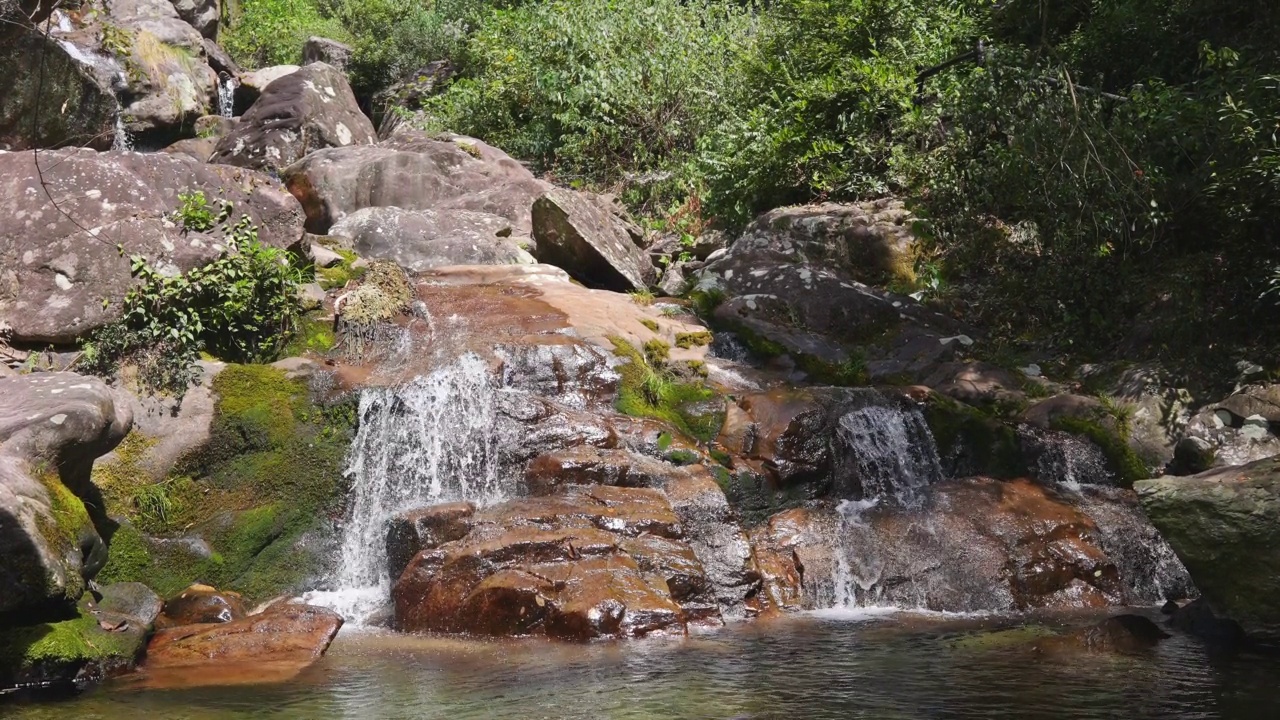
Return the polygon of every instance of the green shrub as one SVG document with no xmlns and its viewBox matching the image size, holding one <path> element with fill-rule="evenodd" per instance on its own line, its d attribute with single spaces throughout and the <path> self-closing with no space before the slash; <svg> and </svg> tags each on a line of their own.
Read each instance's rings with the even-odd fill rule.
<svg viewBox="0 0 1280 720">
<path fill-rule="evenodd" d="M 219 35 L 219 41 L 237 62 L 249 68 L 300 63 L 303 44 L 311 36 L 315 35 L 347 42 L 351 37 L 325 0 L 239 0 L 224 9 L 224 25 Z"/>
</svg>

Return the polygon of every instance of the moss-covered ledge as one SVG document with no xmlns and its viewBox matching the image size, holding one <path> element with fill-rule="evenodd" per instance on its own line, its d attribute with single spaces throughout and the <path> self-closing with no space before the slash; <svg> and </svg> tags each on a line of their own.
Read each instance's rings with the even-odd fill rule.
<svg viewBox="0 0 1280 720">
<path fill-rule="evenodd" d="M 215 408 L 208 442 L 179 461 L 171 475 L 160 483 L 141 483 L 128 494 L 110 493 L 108 511 L 123 521 L 111 541 L 110 558 L 99 579 L 103 582 L 136 581 L 145 583 L 162 595 L 173 594 L 195 581 L 237 591 L 253 602 L 304 589 L 306 582 L 323 571 L 324 544 L 343 505 L 345 459 L 355 421 L 355 406 L 350 399 L 335 403 L 317 402 L 304 380 L 287 378 L 284 371 L 265 365 L 230 365 L 214 379 Z"/>
</svg>

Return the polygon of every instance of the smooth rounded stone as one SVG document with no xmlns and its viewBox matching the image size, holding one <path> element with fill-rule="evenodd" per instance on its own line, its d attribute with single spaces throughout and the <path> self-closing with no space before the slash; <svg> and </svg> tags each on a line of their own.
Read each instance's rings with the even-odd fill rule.
<svg viewBox="0 0 1280 720">
<path fill-rule="evenodd" d="M 0 378 L 0 490 L 0 612 L 45 612 L 53 608 L 63 608 L 79 599 L 90 581 L 106 562 L 107 550 L 98 529 L 109 527 L 101 495 L 89 478 L 93 460 L 113 449 L 129 432 L 134 421 L 127 402 L 99 379 L 70 373 L 36 373 Z M 56 471 L 42 469 L 48 457 L 60 460 Z"/>
<path fill-rule="evenodd" d="M 1025 395 L 1021 391 L 1022 383 L 1011 372 L 987 363 L 977 362 L 950 362 L 940 366 L 922 383 L 937 392 L 962 402 L 977 405 L 1011 405 L 1026 401 Z"/>
<path fill-rule="evenodd" d="M 532 213 L 533 237 L 537 245 L 536 254 L 538 261 L 563 268 L 573 277 L 589 287 L 623 292 L 646 289 L 656 280 L 657 274 L 648 256 L 634 242 L 626 224 L 618 218 L 597 199 L 584 194 L 554 188 L 534 201 Z"/>
<path fill-rule="evenodd" d="M 327 299 L 327 292 L 317 283 L 305 283 L 299 287 L 299 301 L 304 311 L 321 308 Z"/>
<path fill-rule="evenodd" d="M 258 229 L 260 242 L 281 249 L 295 244 L 302 235 L 303 214 L 298 202 L 265 175 L 242 169 L 203 163 L 186 156 L 163 153 L 94 152 L 83 148 L 41 152 L 44 182 L 62 210 L 55 208 L 41 187 L 32 152 L 0 154 L 0 288 L 0 321 L 11 328 L 11 343 L 71 344 L 121 317 L 123 297 L 134 284 L 130 258 L 139 254 L 163 272 L 185 272 L 220 257 L 225 247 L 225 231 L 247 214 Z M 207 233 L 185 232 L 171 218 L 181 204 L 177 194 L 200 190 L 212 204 L 222 199 L 234 205 L 229 221 Z M 97 234 L 86 233 L 83 228 L 98 229 Z"/>
<path fill-rule="evenodd" d="M 437 505 L 396 515 L 390 520 L 386 537 L 386 547 L 389 579 L 393 585 L 416 555 L 425 550 L 433 549 L 443 544 L 464 538 L 471 531 L 470 519 L 476 509 L 474 504 L 466 502 Z"/>
<path fill-rule="evenodd" d="M 289 666 L 296 673 L 323 655 L 343 624 L 343 618 L 330 609 L 286 602 L 275 604 L 260 614 L 222 623 L 182 626 L 158 630 L 148 643 L 144 668 L 147 672 L 177 668 L 196 668 L 216 674 L 237 668 L 249 672 L 282 664 Z"/>
<path fill-rule="evenodd" d="M 215 138 L 198 138 L 182 139 L 163 148 L 162 152 L 187 156 L 200 162 L 207 162 L 215 150 L 217 142 Z"/>
<path fill-rule="evenodd" d="M 212 40 L 216 39 L 220 14 L 220 0 L 171 0 L 172 4 L 178 15 L 200 33 L 202 37 Z"/>
<path fill-rule="evenodd" d="M 219 591 L 212 587 L 204 585 L 192 585 L 177 595 L 165 601 L 163 610 L 155 624 L 158 629 L 172 628 L 189 625 L 217 623 L 228 623 L 245 618 L 247 614 L 240 594 L 229 591 Z"/>
<path fill-rule="evenodd" d="M 121 582 L 109 585 L 102 589 L 101 597 L 97 605 L 100 610 L 133 618 L 142 628 L 151 628 L 164 608 L 164 602 L 157 594 L 144 584 L 136 582 Z"/>
<path fill-rule="evenodd" d="M 359 145 L 316 151 L 281 173 L 291 192 L 301 201 L 307 213 L 307 230 L 322 235 L 348 215 L 362 209 L 374 207 L 395 207 L 410 211 L 431 211 L 445 215 L 458 210 L 499 216 L 512 223 L 512 236 L 528 236 L 531 231 L 531 207 L 535 199 L 551 187 L 510 156 L 476 139 L 447 134 L 434 136 L 404 129 L 375 147 Z"/>
<path fill-rule="evenodd" d="M 1206 642 L 1213 651 L 1230 652 L 1240 649 L 1247 641 L 1243 629 L 1233 620 L 1217 617 L 1205 599 L 1199 598 L 1180 606 L 1172 602 L 1164 610 L 1169 616 L 1166 622 L 1169 627 L 1188 633 Z"/>
<path fill-rule="evenodd" d="M 357 254 L 370 259 L 391 260 L 407 270 L 416 272 L 446 266 L 523 264 L 528 253 L 522 253 L 517 240 L 512 238 L 512 222 L 500 216 L 463 210 L 438 211 L 430 210 L 413 211 L 395 207 L 363 208 L 347 215 L 328 230 L 332 234 L 352 238 Z"/>
<path fill-rule="evenodd" d="M 251 107 L 260 97 L 265 89 L 274 81 L 298 71 L 301 66 L 295 65 L 278 65 L 261 68 L 248 72 L 237 73 L 238 83 L 235 89 L 234 106 L 236 115 L 241 115 Z"/>
<path fill-rule="evenodd" d="M 324 63 L 313 63 L 276 79 L 266 86 L 232 132 L 220 139 L 211 162 L 276 172 L 320 149 L 353 145 L 370 145 L 377 141 L 372 124 L 361 111 L 343 72 Z"/>
<path fill-rule="evenodd" d="M 311 35 L 305 42 L 302 51 L 302 65 L 318 62 L 322 62 L 340 70 L 345 71 L 350 62 L 353 51 L 351 47 L 335 40 Z"/>
<path fill-rule="evenodd" d="M 1265 642 L 1280 642 L 1280 458 L 1271 458 L 1240 466 L 1218 468 L 1190 477 L 1167 477 L 1135 483 L 1144 510 L 1187 567 L 1197 588 L 1214 613 L 1237 622 L 1250 637 Z"/>
</svg>

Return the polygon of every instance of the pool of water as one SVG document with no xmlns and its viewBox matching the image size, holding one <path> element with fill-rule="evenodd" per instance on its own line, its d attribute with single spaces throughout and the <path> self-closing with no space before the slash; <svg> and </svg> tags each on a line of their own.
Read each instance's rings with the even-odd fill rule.
<svg viewBox="0 0 1280 720">
<path fill-rule="evenodd" d="M 660 639 L 611 644 L 575 645 L 540 642 L 483 642 L 349 631 L 340 635 L 325 658 L 288 682 L 223 688 L 141 690 L 116 682 L 63 702 L 0 707 L 0 716 L 29 720 L 74 717 L 78 720 L 159 718 L 191 720 L 358 718 L 582 720 L 875 718 L 884 720 L 927 718 L 1280 718 L 1280 660 L 1269 657 L 1213 658 L 1194 639 L 1176 635 L 1146 655 L 1130 656 L 1035 652 L 1030 648 L 1038 634 L 1090 620 L 1057 618 L 1028 621 L 824 614 L 745 624 L 686 639 Z"/>
</svg>

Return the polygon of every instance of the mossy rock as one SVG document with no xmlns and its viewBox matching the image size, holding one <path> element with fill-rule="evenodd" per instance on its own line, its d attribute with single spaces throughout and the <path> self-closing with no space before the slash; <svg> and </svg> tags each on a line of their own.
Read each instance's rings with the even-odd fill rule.
<svg viewBox="0 0 1280 720">
<path fill-rule="evenodd" d="M 1004 479 L 1026 476 L 1028 464 L 1015 429 L 999 418 L 976 408 L 938 394 L 931 394 L 923 408 L 924 416 L 937 445 L 944 470 L 949 476 L 981 475 Z"/>
<path fill-rule="evenodd" d="M 339 247 L 330 248 L 342 258 L 341 262 L 329 268 L 316 268 L 316 281 L 324 290 L 340 289 L 346 286 L 349 282 L 361 280 L 368 270 L 367 266 L 353 267 L 354 262 L 358 259 L 356 254 L 351 250 Z"/>
<path fill-rule="evenodd" d="M 738 514 L 744 527 L 753 527 L 764 523 L 773 515 L 784 510 L 800 507 L 813 500 L 817 492 L 815 484 L 801 483 L 782 488 L 777 487 L 769 477 L 749 471 L 736 472 L 721 465 L 709 465 L 708 469 L 725 494 L 730 505 Z"/>
<path fill-rule="evenodd" d="M 35 683 L 67 683 L 110 676 L 131 668 L 142 648 L 145 637 L 145 629 L 128 627 L 114 632 L 103 629 L 98 620 L 81 605 L 71 618 L 55 622 L 0 628 L 0 685 Z"/>
<path fill-rule="evenodd" d="M 302 317 L 297 330 L 281 352 L 281 357 L 297 357 L 309 354 L 323 355 L 333 350 L 337 344 L 337 336 L 331 319 L 320 317 L 317 312 Z"/>
<path fill-rule="evenodd" d="M 622 339 L 613 337 L 614 353 L 626 361 L 618 369 L 621 376 L 615 408 L 621 413 L 635 417 L 653 418 L 667 423 L 687 436 L 706 442 L 715 437 L 723 424 L 725 415 L 724 402 L 715 392 L 700 382 L 687 382 L 678 378 L 658 360 L 647 357 L 652 350 L 647 345 L 645 354 Z"/>
<path fill-rule="evenodd" d="M 344 495 L 343 470 L 356 414 L 349 401 L 331 405 L 315 403 L 305 382 L 288 378 L 274 367 L 230 365 L 213 381 L 217 401 L 208 444 L 179 462 L 175 475 L 164 483 L 171 506 L 163 524 L 142 516 L 137 506 L 109 507 L 109 511 L 126 519 L 112 539 L 111 558 L 103 572 L 104 581 L 140 581 L 166 596 L 196 581 L 241 592 L 251 603 L 298 590 L 323 568 L 317 545 L 303 540 L 332 530 L 330 519 L 340 512 Z M 195 536 L 206 541 L 212 553 L 195 553 L 178 539 Z"/>
<path fill-rule="evenodd" d="M 1081 437 L 1090 441 L 1101 449 L 1116 479 L 1116 484 L 1124 488 L 1132 488 L 1135 482 L 1150 478 L 1148 466 L 1131 447 L 1119 431 L 1111 429 L 1101 420 L 1094 420 L 1077 417 L 1059 417 L 1052 422 L 1052 429 Z"/>
</svg>

